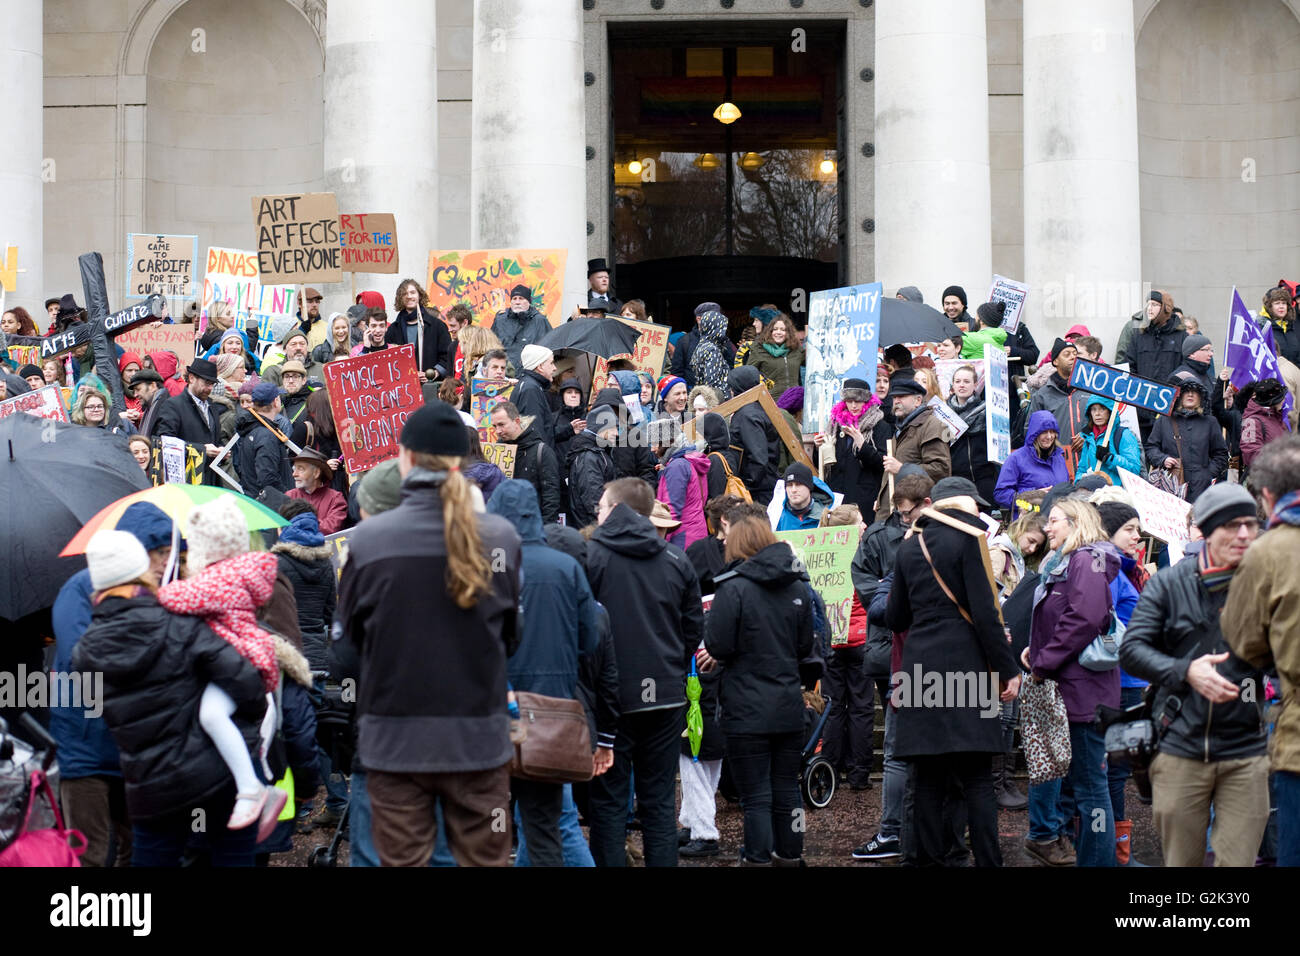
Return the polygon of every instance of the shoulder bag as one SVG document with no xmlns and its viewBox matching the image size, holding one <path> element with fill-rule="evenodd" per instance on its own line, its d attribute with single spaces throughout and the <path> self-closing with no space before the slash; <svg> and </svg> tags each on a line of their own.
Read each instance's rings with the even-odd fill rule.
<svg viewBox="0 0 1300 956">
<path fill-rule="evenodd" d="M 1185 498 L 1187 489 L 1182 460 L 1183 455 L 1181 445 L 1181 441 L 1177 421 L 1171 415 L 1171 425 L 1173 429 L 1178 453 L 1178 465 L 1176 471 L 1168 469 L 1162 466 L 1151 468 L 1147 476 L 1148 482 L 1160 490 L 1180 498 Z"/>
<path fill-rule="evenodd" d="M 588 720 L 581 702 L 573 699 L 555 698 L 529 692 L 515 691 L 518 708 L 521 734 L 512 735 L 514 750 L 510 768 L 511 776 L 540 782 L 559 783 L 587 782 L 593 777 L 593 763 Z"/>
</svg>

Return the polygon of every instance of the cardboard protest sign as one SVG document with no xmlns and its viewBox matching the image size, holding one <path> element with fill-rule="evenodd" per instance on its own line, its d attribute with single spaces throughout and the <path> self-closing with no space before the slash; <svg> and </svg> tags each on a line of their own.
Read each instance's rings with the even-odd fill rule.
<svg viewBox="0 0 1300 956">
<path fill-rule="evenodd" d="M 260 322 L 263 316 L 293 316 L 296 311 L 296 291 L 292 285 L 263 284 L 258 272 L 258 257 L 256 253 L 222 247 L 209 247 L 206 259 L 206 267 L 200 304 L 199 333 L 204 332 L 212 304 L 219 301 L 226 303 L 234 314 L 236 327 L 244 328 L 251 317 Z"/>
<path fill-rule="evenodd" d="M 567 254 L 566 249 L 495 249 L 491 250 L 452 250 L 432 251 L 429 255 L 427 289 L 431 305 L 445 312 L 452 305 L 463 302 L 472 311 L 476 324 L 489 328 L 496 313 L 509 307 L 511 289 L 520 283 L 531 289 L 533 306 L 544 315 L 553 327 L 564 321 L 561 302 Z"/>
<path fill-rule="evenodd" d="M 511 381 L 493 381 L 475 378 L 471 380 L 471 399 L 470 414 L 478 426 L 481 442 L 490 443 L 495 442 L 495 434 L 491 424 L 491 411 L 499 404 L 508 400 L 510 393 L 515 386 Z"/>
<path fill-rule="evenodd" d="M 942 398 L 932 397 L 927 403 L 950 430 L 951 436 L 948 443 L 953 442 L 968 430 L 969 426 L 960 415 L 955 412 Z"/>
<path fill-rule="evenodd" d="M 1229 383 L 1239 391 L 1250 383 L 1270 378 L 1285 383 L 1277 358 L 1278 354 L 1271 323 L 1261 327 L 1245 306 L 1234 286 L 1228 326 L 1228 337 L 1224 357 L 1224 365 L 1232 370 Z M 1295 398 L 1287 389 L 1283 404 L 1283 420 L 1289 421 Z"/>
<path fill-rule="evenodd" d="M 0 294 L 16 292 L 16 277 L 18 273 L 18 254 L 19 246 L 5 246 L 3 261 L 0 265 Z"/>
<path fill-rule="evenodd" d="M 128 351 L 132 351 L 142 356 L 152 351 L 163 350 L 175 353 L 180 360 L 182 368 L 194 359 L 196 350 L 196 327 L 191 323 L 166 324 L 159 323 L 142 325 L 117 335 L 114 339 L 115 343 Z"/>
<path fill-rule="evenodd" d="M 1004 301 L 1006 305 L 1002 326 L 1009 336 L 1015 334 L 1018 329 L 1026 295 L 1030 289 L 1027 284 L 994 274 L 987 301 L 992 302 Z"/>
<path fill-rule="evenodd" d="M 1139 475 L 1120 468 L 1119 473 L 1124 489 L 1132 496 L 1134 505 L 1139 514 L 1143 532 L 1181 549 L 1188 540 L 1188 516 L 1192 506 L 1190 502 L 1157 488 Z"/>
<path fill-rule="evenodd" d="M 877 359 L 877 339 L 879 335 L 882 282 L 813 292 L 810 298 L 806 342 L 806 368 L 803 428 L 805 435 L 827 431 L 832 407 L 837 402 L 844 378 L 861 378 L 874 387 Z"/>
<path fill-rule="evenodd" d="M 346 529 L 324 537 L 325 544 L 330 548 L 329 559 L 336 575 L 336 583 L 341 577 L 341 573 L 348 557 L 348 541 L 352 529 Z"/>
<path fill-rule="evenodd" d="M 617 321 L 638 330 L 639 336 L 634 350 L 625 356 L 611 356 L 611 359 L 625 357 L 631 362 L 637 372 L 645 372 L 657 381 L 662 373 L 668 338 L 672 331 L 671 327 L 619 317 Z M 597 357 L 594 367 L 589 401 L 594 401 L 599 391 L 608 384 L 609 364 L 606 359 Z"/>
<path fill-rule="evenodd" d="M 339 213 L 334 193 L 302 193 L 253 197 L 252 206 L 257 236 L 257 271 L 264 282 L 298 284 L 310 282 L 342 282 L 342 251 L 339 232 Z"/>
<path fill-rule="evenodd" d="M 425 403 L 415 364 L 414 345 L 403 345 L 349 359 L 341 359 L 328 363 L 324 369 L 326 384 L 347 470 L 354 475 L 397 456 L 401 428 L 412 413 Z"/>
<path fill-rule="evenodd" d="M 197 235 L 127 234 L 126 294 L 129 299 L 157 293 L 172 298 L 191 296 L 193 290 L 197 255 Z"/>
<path fill-rule="evenodd" d="M 367 214 L 341 214 L 339 218 L 339 233 L 342 252 L 341 267 L 344 272 L 360 272 L 384 274 L 396 274 L 399 270 L 398 246 L 394 213 L 371 213 Z"/>
<path fill-rule="evenodd" d="M 760 384 L 709 410 L 728 419 L 740 408 L 754 402 L 758 402 L 792 456 L 812 470 L 816 468 L 806 451 L 800 439 L 788 425 L 767 389 Z M 687 437 L 694 441 L 698 419 L 690 419 L 683 424 L 682 428 Z"/>
<path fill-rule="evenodd" d="M 516 455 L 516 445 L 510 443 L 482 442 L 481 446 L 485 459 L 495 465 L 509 478 L 513 477 Z"/>
<path fill-rule="evenodd" d="M 1143 378 L 1114 367 L 1081 359 L 1076 359 L 1070 381 L 1071 389 L 1078 389 L 1132 405 L 1160 414 L 1171 414 L 1177 394 L 1175 386 Z"/>
<path fill-rule="evenodd" d="M 52 384 L 0 401 L 0 419 L 21 412 L 38 418 L 69 422 L 68 413 L 63 401 L 62 390 L 59 386 Z"/>
<path fill-rule="evenodd" d="M 850 566 L 858 547 L 859 530 L 856 526 L 844 525 L 807 530 L 775 532 L 777 539 L 787 542 L 809 576 L 811 585 L 823 599 L 831 632 L 831 646 L 842 646 L 848 644 L 850 619 L 853 603 L 854 589 L 850 573 Z"/>
<path fill-rule="evenodd" d="M 976 370 L 976 391 L 985 385 L 985 363 L 983 359 L 934 359 L 934 371 L 940 393 L 946 401 L 951 395 L 951 382 L 956 371 L 965 366 L 970 366 Z"/>
<path fill-rule="evenodd" d="M 987 459 L 992 462 L 1004 463 L 1011 453 L 1010 428 L 1010 380 L 1006 353 L 995 346 L 986 343 L 984 347 L 984 364 L 987 374 L 985 387 L 986 441 Z"/>
</svg>

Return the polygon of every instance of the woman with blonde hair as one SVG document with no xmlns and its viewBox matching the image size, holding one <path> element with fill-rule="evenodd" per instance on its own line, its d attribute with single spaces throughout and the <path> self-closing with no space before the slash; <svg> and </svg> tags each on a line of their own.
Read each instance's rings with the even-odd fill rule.
<svg viewBox="0 0 1300 956">
<path fill-rule="evenodd" d="M 707 385 L 697 385 L 688 395 L 688 406 L 696 419 L 722 403 L 722 398 L 715 389 Z"/>
<path fill-rule="evenodd" d="M 481 326 L 468 326 L 459 331 L 458 341 L 464 360 L 464 376 L 467 381 L 479 376 L 478 366 L 487 352 L 503 348 L 500 339 L 492 330 Z"/>
<path fill-rule="evenodd" d="M 333 360 L 349 358 L 352 350 L 351 329 L 348 317 L 345 313 L 335 312 L 330 317 L 329 335 L 327 339 L 315 346 L 311 353 L 311 359 L 323 365 Z"/>
</svg>

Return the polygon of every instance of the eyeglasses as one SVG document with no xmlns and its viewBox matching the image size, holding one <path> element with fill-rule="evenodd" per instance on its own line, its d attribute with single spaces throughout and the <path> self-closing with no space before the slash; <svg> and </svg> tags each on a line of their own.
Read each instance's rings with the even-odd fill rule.
<svg viewBox="0 0 1300 956">
<path fill-rule="evenodd" d="M 910 521 L 914 515 L 924 508 L 923 504 L 917 504 L 908 509 L 896 508 L 897 513 L 904 519 Z"/>
<path fill-rule="evenodd" d="M 1260 522 L 1256 519 L 1247 517 L 1233 520 L 1225 523 L 1222 527 L 1226 529 L 1230 534 L 1236 536 L 1243 528 L 1253 532 L 1258 530 Z"/>
</svg>

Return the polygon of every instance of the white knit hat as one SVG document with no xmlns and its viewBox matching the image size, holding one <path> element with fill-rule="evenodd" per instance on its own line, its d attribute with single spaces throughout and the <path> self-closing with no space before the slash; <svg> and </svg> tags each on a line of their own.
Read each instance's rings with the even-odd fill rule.
<svg viewBox="0 0 1300 956">
<path fill-rule="evenodd" d="M 553 358 L 554 353 L 550 349 L 534 344 L 524 346 L 521 355 L 521 359 L 524 369 L 529 370 L 535 369 L 541 364 L 549 359 Z"/>
<path fill-rule="evenodd" d="M 85 553 L 93 589 L 99 591 L 136 580 L 149 570 L 150 559 L 141 542 L 130 532 L 106 529 L 96 532 L 89 540 Z"/>
<path fill-rule="evenodd" d="M 249 530 L 246 519 L 233 500 L 227 495 L 198 506 L 191 511 L 187 519 L 185 533 L 188 549 L 187 561 L 190 574 L 194 574 L 215 563 L 244 553 L 249 550 Z"/>
</svg>

